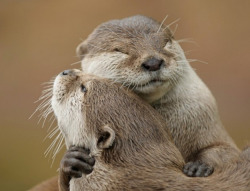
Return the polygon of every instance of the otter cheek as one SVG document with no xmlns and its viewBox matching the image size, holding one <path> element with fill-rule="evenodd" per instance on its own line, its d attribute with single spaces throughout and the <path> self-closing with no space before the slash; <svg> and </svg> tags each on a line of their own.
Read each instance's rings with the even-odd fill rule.
<svg viewBox="0 0 250 191">
<path fill-rule="evenodd" d="M 116 70 L 117 66 L 121 64 L 127 57 L 128 59 L 128 55 L 123 54 L 119 53 L 103 53 L 90 58 L 87 57 L 82 60 L 82 70 L 87 73 L 96 75 L 100 77 L 109 78 L 107 79 L 112 79 L 117 77 L 117 73 L 118 71 Z"/>
</svg>

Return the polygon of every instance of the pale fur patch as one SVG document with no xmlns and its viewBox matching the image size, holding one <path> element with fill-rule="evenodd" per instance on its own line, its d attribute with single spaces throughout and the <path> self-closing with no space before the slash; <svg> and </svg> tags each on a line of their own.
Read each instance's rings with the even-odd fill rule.
<svg viewBox="0 0 250 191">
<path fill-rule="evenodd" d="M 119 74 L 120 75 L 117 69 L 118 66 L 122 63 L 128 58 L 128 55 L 120 53 L 116 52 L 118 53 L 102 53 L 97 56 L 84 58 L 82 61 L 82 70 L 87 73 L 96 75 L 102 77 L 110 79 L 118 79 L 120 78 Z"/>
<path fill-rule="evenodd" d="M 149 72 L 141 71 L 141 69 L 136 68 L 137 66 L 133 65 L 131 68 L 126 66 L 126 61 L 129 57 L 129 55 L 117 52 L 111 53 L 101 53 L 91 57 L 86 56 L 82 61 L 82 68 L 85 72 L 99 76 L 105 78 L 110 79 L 115 82 L 121 83 L 121 84 L 130 88 L 141 97 L 149 103 L 152 103 L 163 98 L 178 81 L 189 72 L 193 73 L 192 69 L 187 61 L 183 51 L 177 41 L 173 40 L 172 43 L 168 42 L 164 48 L 168 51 L 173 53 L 177 56 L 173 59 L 170 59 L 168 66 L 163 67 L 160 71 L 154 72 Z M 159 79 L 162 81 L 154 82 L 150 81 L 155 79 Z"/>
<path fill-rule="evenodd" d="M 67 82 L 59 75 L 58 75 L 55 80 L 54 84 L 52 102 L 52 107 L 57 118 L 58 124 L 60 129 L 64 135 L 67 148 L 73 145 L 81 147 L 89 148 L 92 154 L 98 153 L 98 150 L 96 144 L 97 141 L 95 136 L 90 133 L 92 132 L 87 132 L 85 125 L 85 119 L 84 111 L 82 111 L 82 102 L 84 98 L 84 94 L 78 89 L 74 90 L 67 95 L 67 99 L 61 102 L 58 101 L 58 96 L 62 96 L 60 91 L 64 90 Z M 67 92 L 65 92 L 64 95 L 65 97 Z"/>
</svg>

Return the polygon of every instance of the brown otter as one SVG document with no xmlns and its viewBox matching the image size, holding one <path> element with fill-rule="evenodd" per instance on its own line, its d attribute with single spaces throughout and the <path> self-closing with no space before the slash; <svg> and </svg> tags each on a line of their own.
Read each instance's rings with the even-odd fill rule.
<svg viewBox="0 0 250 191">
<path fill-rule="evenodd" d="M 184 168 L 184 172 L 189 176 L 209 176 L 213 171 L 214 167 L 220 166 L 225 163 L 233 161 L 239 155 L 239 150 L 222 125 L 215 100 L 208 88 L 196 74 L 189 64 L 177 40 L 174 39 L 173 35 L 168 26 L 164 27 L 159 23 L 152 19 L 144 16 L 135 16 L 124 19 L 109 21 L 98 26 L 89 36 L 85 41 L 78 46 L 77 53 L 82 59 L 82 69 L 87 73 L 103 77 L 122 84 L 131 89 L 155 108 L 164 118 L 168 125 L 167 127 L 171 133 L 175 143 L 187 163 Z"/>
<path fill-rule="evenodd" d="M 57 177 L 53 177 L 37 185 L 30 189 L 28 190 L 31 191 L 59 191 L 58 182 L 58 177 L 56 176 Z"/>
<path fill-rule="evenodd" d="M 174 144 L 166 127 L 167 125 L 161 115 L 149 105 L 137 96 L 120 85 L 113 84 L 108 80 L 93 76 L 84 74 L 78 70 L 68 70 L 58 75 L 55 80 L 53 89 L 52 106 L 55 114 L 57 118 L 59 127 L 65 138 L 66 145 L 69 150 L 65 162 L 70 162 L 66 168 L 70 167 L 71 173 L 76 175 L 70 180 L 70 190 L 169 190 L 222 190 L 229 191 L 231 190 L 250 191 L 250 162 L 247 154 L 239 157 L 238 160 L 227 165 L 222 171 L 218 169 L 214 174 L 206 178 L 191 178 L 184 175 L 182 171 L 185 162 L 181 154 Z M 89 149 L 90 155 L 95 157 L 96 161 L 95 167 L 92 173 L 86 176 L 79 177 L 85 167 L 82 162 L 81 147 Z M 61 187 L 61 191 L 69 188 Z M 64 168 L 61 168 L 61 173 L 64 173 Z"/>
</svg>

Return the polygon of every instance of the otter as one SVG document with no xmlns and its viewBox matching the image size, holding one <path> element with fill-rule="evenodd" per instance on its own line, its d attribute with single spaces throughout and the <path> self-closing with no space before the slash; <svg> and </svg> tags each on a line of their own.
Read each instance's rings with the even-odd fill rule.
<svg viewBox="0 0 250 191">
<path fill-rule="evenodd" d="M 231 164 L 225 164 L 223 171 L 219 170 L 209 177 L 205 178 L 195 178 L 184 175 L 182 171 L 185 162 L 180 152 L 175 145 L 168 130 L 167 125 L 163 117 L 147 103 L 141 99 L 130 90 L 123 87 L 119 84 L 114 84 L 109 80 L 91 75 L 85 74 L 79 70 L 67 70 L 58 75 L 54 82 L 52 99 L 51 104 L 58 122 L 59 127 L 64 136 L 68 150 L 64 162 L 67 166 L 61 170 L 62 174 L 66 168 L 71 170 L 70 174 L 75 174 L 72 178 L 69 183 L 70 190 L 137 190 L 166 190 L 170 191 L 187 190 L 231 190 L 250 191 L 250 166 L 249 155 L 245 154 L 241 156 Z M 89 149 L 90 155 L 95 157 L 95 167 L 92 173 L 88 175 L 81 175 L 85 165 L 82 161 L 82 148 Z M 69 190 L 69 188 L 61 187 L 60 190 Z"/>
<path fill-rule="evenodd" d="M 53 177 L 37 185 L 30 189 L 28 190 L 31 191 L 59 191 L 58 181 L 58 177 L 56 176 L 54 177 Z"/>
<path fill-rule="evenodd" d="M 109 79 L 131 89 L 144 100 L 148 103 L 162 115 L 173 138 L 175 144 L 180 151 L 185 160 L 186 164 L 182 171 L 189 176 L 208 176 L 213 173 L 214 169 L 237 158 L 240 152 L 235 144 L 222 125 L 219 115 L 215 99 L 208 88 L 193 70 L 185 56 L 184 52 L 168 27 L 148 17 L 139 15 L 117 20 L 112 20 L 99 25 L 77 48 L 77 53 L 81 60 L 82 70 L 86 73 Z"/>
</svg>

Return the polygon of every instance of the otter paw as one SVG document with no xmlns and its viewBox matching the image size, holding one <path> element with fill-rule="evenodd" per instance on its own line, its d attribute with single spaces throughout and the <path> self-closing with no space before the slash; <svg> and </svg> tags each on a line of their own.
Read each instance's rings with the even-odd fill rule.
<svg viewBox="0 0 250 191">
<path fill-rule="evenodd" d="M 214 170 L 214 168 L 206 164 L 199 161 L 194 161 L 196 162 L 189 162 L 185 165 L 183 170 L 184 174 L 185 174 L 190 177 L 206 177 L 212 174 Z"/>
<path fill-rule="evenodd" d="M 71 178 L 73 177 L 75 178 L 79 178 L 83 175 L 81 174 L 89 174 L 93 171 L 93 167 L 95 163 L 95 159 L 94 158 L 89 156 L 89 151 L 80 147 L 72 146 L 66 152 L 62 160 L 61 159 L 60 169 L 60 173 L 63 173 L 63 176 L 67 176 Z"/>
</svg>

